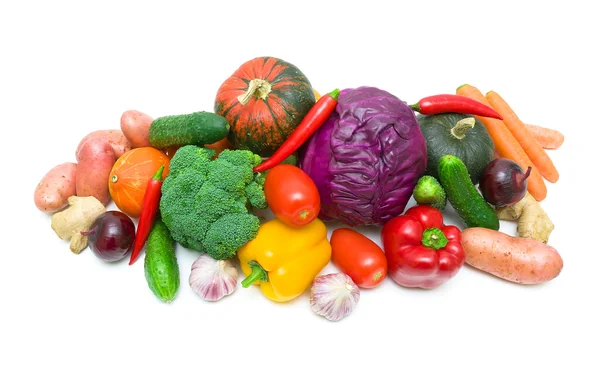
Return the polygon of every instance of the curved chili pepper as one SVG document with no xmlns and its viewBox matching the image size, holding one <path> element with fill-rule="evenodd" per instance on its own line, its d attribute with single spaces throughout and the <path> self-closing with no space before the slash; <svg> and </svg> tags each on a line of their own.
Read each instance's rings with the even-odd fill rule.
<svg viewBox="0 0 600 369">
<path fill-rule="evenodd" d="M 324 123 L 334 110 L 337 105 L 337 101 L 340 92 L 338 88 L 321 97 L 313 106 L 306 115 L 301 122 L 283 144 L 278 148 L 274 154 L 253 169 L 254 172 L 262 172 L 270 169 L 281 162 L 302 146 L 315 131 Z"/>
<path fill-rule="evenodd" d="M 156 214 L 158 210 L 161 194 L 161 189 L 163 181 L 162 176 L 164 168 L 163 164 L 149 181 L 144 195 L 137 229 L 134 241 L 133 249 L 130 260 L 129 265 L 132 265 L 136 260 L 145 244 L 153 225 Z"/>
<path fill-rule="evenodd" d="M 459 113 L 493 118 L 501 120 L 503 119 L 501 115 L 497 113 L 494 109 L 473 99 L 463 96 L 448 94 L 440 94 L 422 98 L 418 103 L 410 105 L 412 109 L 424 115 L 430 115 L 442 113 Z"/>
</svg>

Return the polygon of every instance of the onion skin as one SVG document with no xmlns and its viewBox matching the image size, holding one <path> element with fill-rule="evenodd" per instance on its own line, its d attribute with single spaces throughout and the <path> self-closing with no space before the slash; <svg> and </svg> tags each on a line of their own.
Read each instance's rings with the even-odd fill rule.
<svg viewBox="0 0 600 369">
<path fill-rule="evenodd" d="M 92 224 L 87 232 L 81 232 L 83 235 L 88 236 L 88 246 L 96 256 L 102 260 L 109 262 L 114 262 L 123 259 L 129 252 L 133 245 L 135 233 L 135 226 L 132 220 L 125 214 L 119 211 L 108 211 L 99 216 Z"/>
<path fill-rule="evenodd" d="M 486 165 L 481 176 L 479 186 L 481 192 L 486 201 L 492 205 L 497 206 L 509 206 L 514 204 L 523 199 L 527 192 L 527 179 L 532 171 L 530 166 L 525 173 L 516 162 L 511 160 L 502 158 L 498 158 L 493 160 Z"/>
</svg>

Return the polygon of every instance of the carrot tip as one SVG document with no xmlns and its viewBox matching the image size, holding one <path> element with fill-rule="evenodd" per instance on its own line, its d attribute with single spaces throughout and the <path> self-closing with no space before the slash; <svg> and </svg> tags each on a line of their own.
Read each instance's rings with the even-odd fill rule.
<svg viewBox="0 0 600 369">
<path fill-rule="evenodd" d="M 457 91 L 466 86 L 469 86 L 469 84 L 464 84 L 460 85 L 457 89 L 456 87 L 456 91 Z"/>
</svg>

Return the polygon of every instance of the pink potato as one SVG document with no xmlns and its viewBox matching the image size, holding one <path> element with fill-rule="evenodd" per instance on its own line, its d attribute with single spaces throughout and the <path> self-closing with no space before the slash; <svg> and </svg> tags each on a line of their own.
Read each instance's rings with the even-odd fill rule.
<svg viewBox="0 0 600 369">
<path fill-rule="evenodd" d="M 77 148 L 76 153 L 77 160 L 79 161 L 80 156 L 80 152 L 86 143 L 91 140 L 95 140 L 99 138 L 103 140 L 111 145 L 116 156 L 118 158 L 131 149 L 131 145 L 121 130 L 99 130 L 90 133 L 83 138 L 80 142 Z"/>
<path fill-rule="evenodd" d="M 526 238 L 513 237 L 501 232 L 483 228 L 468 228 L 462 232 L 462 242 L 466 255 L 466 263 L 478 269 L 514 283 L 525 284 L 537 284 L 549 281 L 558 276 L 563 267 L 563 261 L 556 249 L 538 240 Z"/>
<path fill-rule="evenodd" d="M 153 120 L 151 117 L 144 113 L 134 110 L 128 110 L 123 113 L 120 120 L 120 126 L 124 135 L 131 144 L 132 148 L 145 147 L 151 146 L 149 140 L 149 132 L 150 126 Z"/>
<path fill-rule="evenodd" d="M 76 195 L 76 180 L 77 164 L 69 162 L 67 162 L 54 167 L 47 172 L 36 187 L 34 194 L 34 203 L 39 210 L 44 212 L 51 213 L 61 210 L 68 205 L 68 197 Z"/>
<path fill-rule="evenodd" d="M 97 137 L 88 141 L 77 151 L 78 167 L 76 181 L 76 191 L 78 197 L 92 196 L 96 197 L 102 204 L 106 205 L 110 200 L 108 184 L 110 172 L 117 158 L 112 145 L 103 137 Z"/>
</svg>

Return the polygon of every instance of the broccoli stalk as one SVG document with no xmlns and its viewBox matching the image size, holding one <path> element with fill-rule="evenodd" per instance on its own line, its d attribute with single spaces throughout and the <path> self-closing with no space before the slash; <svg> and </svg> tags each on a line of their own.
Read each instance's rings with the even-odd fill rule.
<svg viewBox="0 0 600 369">
<path fill-rule="evenodd" d="M 225 150 L 215 160 L 211 160 L 215 151 L 191 145 L 181 147 L 171 159 L 169 174 L 163 183 L 160 209 L 163 221 L 169 229 L 173 238 L 184 247 L 197 250 L 219 260 L 228 259 L 234 256 L 239 248 L 256 237 L 260 223 L 259 218 L 249 212 L 248 209 L 255 208 L 262 209 L 267 207 L 263 189 L 264 179 L 260 173 L 254 173 L 252 168 L 262 161 L 260 157 L 247 150 Z"/>
</svg>

